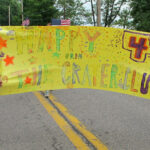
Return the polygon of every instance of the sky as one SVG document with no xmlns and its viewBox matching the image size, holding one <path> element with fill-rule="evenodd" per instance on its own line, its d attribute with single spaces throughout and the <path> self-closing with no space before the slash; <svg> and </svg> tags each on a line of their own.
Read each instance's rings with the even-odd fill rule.
<svg viewBox="0 0 150 150">
<path fill-rule="evenodd" d="M 91 3 L 89 2 L 85 4 L 84 7 L 91 10 Z M 85 2 L 85 0 L 81 0 L 81 1 Z"/>
</svg>

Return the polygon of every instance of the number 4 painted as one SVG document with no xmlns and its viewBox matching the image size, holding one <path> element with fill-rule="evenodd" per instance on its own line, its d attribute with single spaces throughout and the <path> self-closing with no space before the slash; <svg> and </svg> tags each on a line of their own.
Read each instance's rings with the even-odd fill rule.
<svg viewBox="0 0 150 150">
<path fill-rule="evenodd" d="M 146 38 L 140 38 L 138 43 L 136 43 L 136 37 L 130 37 L 129 46 L 129 47 L 134 48 L 136 49 L 134 57 L 136 59 L 140 59 L 138 60 L 142 59 L 142 54 L 144 50 L 146 50 L 144 51 L 148 50 L 148 47 L 146 46 L 147 40 Z"/>
</svg>

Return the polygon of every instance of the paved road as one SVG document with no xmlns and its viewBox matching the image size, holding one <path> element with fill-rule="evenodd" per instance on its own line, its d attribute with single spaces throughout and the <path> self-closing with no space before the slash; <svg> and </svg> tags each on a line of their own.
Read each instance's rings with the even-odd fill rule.
<svg viewBox="0 0 150 150">
<path fill-rule="evenodd" d="M 126 95 L 118 94 L 110 92 L 106 92 L 98 90 L 78 89 L 71 89 L 69 90 L 61 90 L 53 91 L 53 94 L 56 98 L 56 100 L 68 109 L 70 114 L 74 116 L 82 123 L 86 126 L 87 130 L 94 134 L 105 145 L 106 145 L 109 150 L 150 150 L 150 101 L 144 99 Z M 43 106 L 36 96 L 32 93 L 23 94 L 4 96 L 0 96 L 0 149 L 3 150 L 75 150 L 76 148 L 58 125 Z"/>
<path fill-rule="evenodd" d="M 0 101 L 0 150 L 75 150 L 75 149 L 71 143 L 67 138 L 62 131 L 57 125 L 41 104 L 37 99 L 32 93 L 27 93 L 29 94 L 23 94 L 7 96 L 1 96 Z"/>
</svg>

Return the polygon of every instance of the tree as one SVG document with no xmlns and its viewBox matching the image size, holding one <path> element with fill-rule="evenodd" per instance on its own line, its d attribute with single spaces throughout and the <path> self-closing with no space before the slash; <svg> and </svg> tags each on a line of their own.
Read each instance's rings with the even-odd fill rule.
<svg viewBox="0 0 150 150">
<path fill-rule="evenodd" d="M 125 5 L 126 0 L 103 0 L 102 7 L 103 23 L 105 27 L 108 26 L 108 27 L 112 25 L 112 24 L 118 16 L 121 9 L 123 5 L 124 3 Z"/>
<path fill-rule="evenodd" d="M 114 21 L 113 25 L 115 25 L 116 27 L 116 25 L 123 28 L 124 29 L 132 29 L 133 28 L 132 23 L 132 19 L 130 13 L 130 8 L 125 8 L 127 9 L 124 9 L 120 12 L 118 16 L 119 18 L 115 21 Z"/>
<path fill-rule="evenodd" d="M 93 19 L 93 23 L 95 27 L 96 26 L 95 13 L 93 2 L 93 0 L 91 0 L 91 7 Z"/>
<path fill-rule="evenodd" d="M 23 1 L 24 9 L 24 18 L 29 18 L 30 20 L 30 25 L 45 25 L 51 21 L 51 19 L 56 17 L 58 12 L 56 8 L 54 7 L 55 1 L 53 0 L 43 0 L 34 2 L 36 1 L 34 0 L 25 0 Z"/>
<path fill-rule="evenodd" d="M 59 16 L 57 16 L 61 19 L 70 19 L 73 26 L 74 25 L 79 25 L 87 23 L 92 23 L 92 19 L 91 15 L 92 16 L 91 12 L 90 12 L 83 7 L 83 5 L 87 3 L 87 1 L 83 2 L 80 1 L 82 0 L 57 0 L 56 3 L 57 8 L 59 8 Z"/>
<path fill-rule="evenodd" d="M 3 25 L 7 26 L 9 24 L 8 21 L 8 17 L 9 19 L 8 14 L 8 6 L 10 6 L 10 13 L 11 25 L 20 25 L 21 23 L 21 8 L 20 4 L 18 0 L 0 0 L 0 25 L 5 26 Z"/>
<path fill-rule="evenodd" d="M 130 5 L 132 9 L 131 11 L 131 15 L 133 18 L 133 24 L 137 30 L 145 31 L 150 32 L 150 7 L 149 7 L 150 5 L 150 1 L 148 0 L 131 0 L 131 4 Z"/>
<path fill-rule="evenodd" d="M 101 22 L 102 26 L 108 27 L 113 25 L 120 13 L 123 6 L 126 2 L 128 0 L 101 0 L 101 5 L 100 3 L 101 9 L 101 19 L 102 17 Z M 93 1 L 95 2 L 94 5 L 92 0 L 90 1 L 92 1 L 91 4 L 92 9 L 95 8 L 94 9 L 94 11 L 93 10 L 92 11 L 94 15 L 95 19 L 97 16 L 97 14 L 93 12 L 95 12 L 97 12 L 97 0 Z M 94 22 L 94 19 L 93 20 Z"/>
</svg>

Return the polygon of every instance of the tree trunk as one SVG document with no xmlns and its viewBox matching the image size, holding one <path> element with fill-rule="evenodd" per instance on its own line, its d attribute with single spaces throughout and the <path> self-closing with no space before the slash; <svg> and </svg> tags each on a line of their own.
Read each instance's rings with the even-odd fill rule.
<svg viewBox="0 0 150 150">
<path fill-rule="evenodd" d="M 93 6 L 93 0 L 91 0 L 91 7 L 93 19 L 94 27 L 96 25 L 95 16 L 95 14 Z"/>
<path fill-rule="evenodd" d="M 99 0 L 97 0 L 97 26 L 101 26 L 101 1 Z"/>
</svg>

